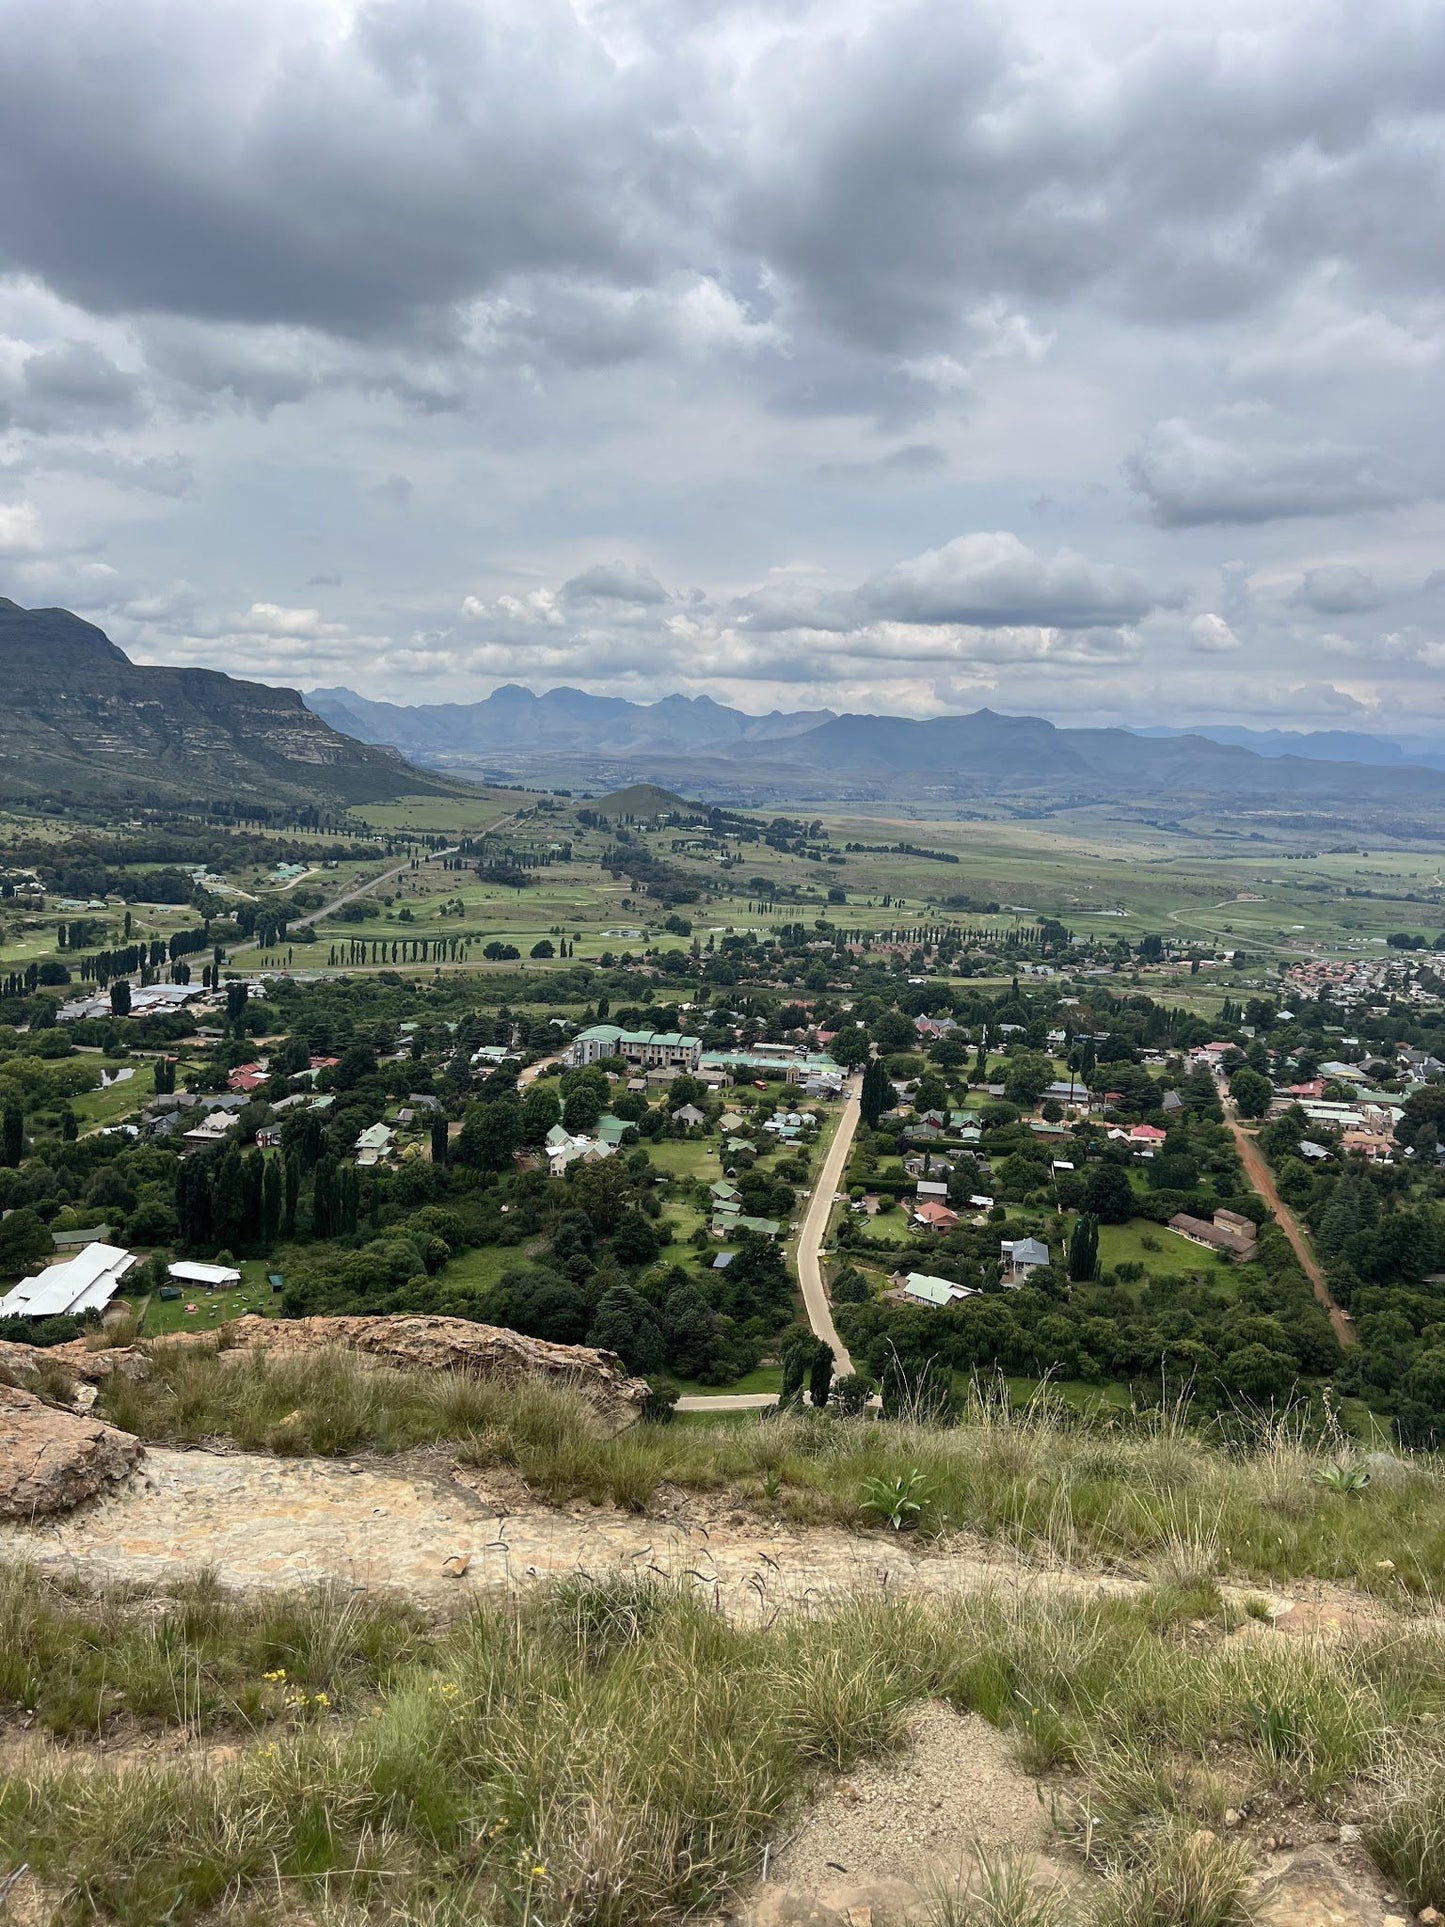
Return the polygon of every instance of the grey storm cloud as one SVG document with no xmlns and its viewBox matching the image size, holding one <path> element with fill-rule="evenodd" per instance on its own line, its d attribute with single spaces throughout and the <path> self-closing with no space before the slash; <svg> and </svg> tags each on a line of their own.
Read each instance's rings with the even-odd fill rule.
<svg viewBox="0 0 1445 1927">
<path fill-rule="evenodd" d="M 1247 421 L 1214 433 L 1184 419 L 1161 422 L 1124 464 L 1131 487 L 1147 500 L 1153 518 L 1164 527 L 1183 528 L 1212 524 L 1246 524 L 1388 507 L 1406 498 L 1404 489 L 1382 476 L 1380 451 L 1317 440 L 1284 441 L 1274 427 Z"/>
<path fill-rule="evenodd" d="M 788 704 L 845 681 L 851 704 L 930 706 L 942 687 L 1113 714 L 1171 687 L 1237 704 L 1253 669 L 1274 677 L 1260 713 L 1298 687 L 1320 713 L 1319 661 L 1350 664 L 1348 700 L 1378 717 L 1435 702 L 1433 645 L 1383 647 L 1376 611 L 1412 599 L 1436 562 L 1422 507 L 1445 492 L 1432 424 L 1445 406 L 1445 10 L 1410 0 L 1291 0 L 1275 10 L 1232 0 L 1189 14 L 1088 0 L 963 7 L 949 0 L 714 0 L 690 9 L 637 0 L 0 0 L 0 592 L 45 601 L 79 581 L 132 640 L 172 661 L 270 631 L 236 611 L 315 612 L 283 647 L 329 681 L 344 654 L 404 699 L 428 676 L 462 699 L 494 673 L 713 686 L 748 677 Z"/>
<path fill-rule="evenodd" d="M 78 428 L 105 428 L 138 420 L 142 410 L 141 384 L 135 375 L 125 372 L 94 345 L 83 341 L 68 341 L 28 355 L 7 379 L 0 375 L 0 424 L 46 433 Z"/>
<path fill-rule="evenodd" d="M 1007 16 L 932 0 L 843 17 L 795 6 L 751 59 L 728 44 L 729 5 L 700 10 L 689 29 L 644 6 L 618 9 L 603 31 L 561 0 L 381 1 L 345 13 L 279 0 L 132 0 L 99 10 L 83 0 L 4 0 L 0 87 L 0 260 L 90 309 L 312 328 L 351 338 L 450 328 L 453 307 L 540 278 L 554 281 L 535 324 L 584 360 L 626 353 L 648 337 L 647 317 L 596 308 L 582 289 L 656 289 L 683 266 L 719 272 L 744 299 L 764 268 L 780 299 L 836 338 L 871 351 L 929 348 L 959 335 L 960 313 L 1001 293 L 1055 305 L 1091 287 L 1127 311 L 1179 323 L 1247 309 L 1307 264 L 1335 260 L 1389 285 L 1433 285 L 1430 208 L 1438 208 L 1442 150 L 1411 132 L 1445 98 L 1445 16 L 1429 8 L 1316 8 L 1259 36 L 1252 62 L 1205 33 L 1158 36 L 1103 77 L 1095 64 L 1040 52 Z"/>
<path fill-rule="evenodd" d="M 817 479 L 828 482 L 861 483 L 898 478 L 920 477 L 934 474 L 948 466 L 948 454 L 942 447 L 931 443 L 910 443 L 898 447 L 873 459 L 825 463 L 816 470 Z"/>
<path fill-rule="evenodd" d="M 1382 607 L 1392 599 L 1389 592 L 1380 588 L 1371 574 L 1351 565 L 1338 564 L 1316 567 L 1306 571 L 1300 584 L 1290 598 L 1293 604 L 1323 615 L 1344 615 L 1366 613 Z"/>
<path fill-rule="evenodd" d="M 568 603 L 593 602 L 609 602 L 645 606 L 658 606 L 670 600 L 669 593 L 647 568 L 621 562 L 592 566 L 563 584 L 560 595 Z"/>
</svg>

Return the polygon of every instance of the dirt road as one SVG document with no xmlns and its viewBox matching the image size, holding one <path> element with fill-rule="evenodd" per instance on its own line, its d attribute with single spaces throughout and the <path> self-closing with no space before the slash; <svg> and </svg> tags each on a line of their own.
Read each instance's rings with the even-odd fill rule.
<svg viewBox="0 0 1445 1927">
<path fill-rule="evenodd" d="M 316 924 L 359 899 L 412 873 L 412 858 L 408 857 L 404 862 L 389 870 L 356 884 L 315 911 L 307 914 L 304 919 L 307 923 Z M 520 812 L 514 812 L 487 829 L 483 834 L 494 835 L 514 826 Z M 422 859 L 424 866 L 433 860 L 457 854 L 457 846 L 449 846 L 444 849 L 427 852 Z M 232 956 L 258 947 L 258 939 L 252 938 L 228 947 Z"/>
<path fill-rule="evenodd" d="M 1312 1253 L 1302 1227 L 1280 1197 L 1267 1161 L 1252 1135 L 1242 1127 L 1233 1100 L 1224 1098 L 1226 1117 L 1250 1185 L 1270 1207 L 1311 1283 L 1316 1298 L 1325 1309 L 1341 1347 L 1355 1344 L 1355 1334 L 1349 1317 L 1332 1299 L 1321 1268 Z"/>
</svg>

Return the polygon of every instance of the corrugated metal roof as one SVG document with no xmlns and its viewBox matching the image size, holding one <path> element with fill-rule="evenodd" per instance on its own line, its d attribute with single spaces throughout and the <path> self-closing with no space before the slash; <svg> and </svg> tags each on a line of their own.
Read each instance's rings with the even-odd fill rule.
<svg viewBox="0 0 1445 1927">
<path fill-rule="evenodd" d="M 96 1242 L 68 1260 L 16 1285 L 0 1302 L 0 1318 L 15 1316 L 43 1317 L 65 1315 L 87 1309 L 101 1309 L 114 1294 L 123 1275 L 136 1263 L 134 1256 L 123 1249 Z"/>
</svg>

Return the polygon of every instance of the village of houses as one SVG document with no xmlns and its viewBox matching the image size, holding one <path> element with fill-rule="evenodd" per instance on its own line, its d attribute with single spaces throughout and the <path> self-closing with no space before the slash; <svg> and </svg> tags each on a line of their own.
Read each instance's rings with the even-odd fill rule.
<svg viewBox="0 0 1445 1927">
<path fill-rule="evenodd" d="M 687 1032 L 646 1032 L 596 1022 L 573 1034 L 559 1021 L 557 1049 L 543 1058 L 504 1044 L 483 1045 L 472 1056 L 476 1075 L 516 1064 L 522 1085 L 550 1071 L 604 1064 L 612 1092 L 663 1103 L 671 1137 L 696 1145 L 702 1215 L 720 1267 L 729 1263 L 728 1241 L 743 1233 L 785 1238 L 794 1226 L 746 1211 L 737 1179 L 766 1151 L 792 1146 L 807 1157 L 845 1093 L 849 1074 L 825 1052 L 831 1037 L 815 1031 L 804 1042 L 754 1043 L 711 1052 Z M 1064 1256 L 1030 1228 L 1020 1231 L 992 1195 L 980 1110 L 1005 1094 L 1003 1084 L 973 1085 L 960 1108 L 916 1110 L 910 1084 L 899 1082 L 885 1122 L 902 1152 L 892 1197 L 858 1185 L 850 1169 L 836 1203 L 864 1224 L 891 1218 L 903 1227 L 916 1261 L 895 1264 L 883 1295 L 898 1302 L 941 1308 L 971 1294 L 971 1289 L 927 1269 L 928 1249 L 961 1223 L 998 1230 L 998 1282 L 1014 1288 Z M 1334 1147 L 1389 1161 L 1402 1098 L 1377 1088 L 1378 1080 L 1437 1076 L 1445 1067 L 1406 1049 L 1395 1063 L 1331 1059 L 1311 1078 L 1275 1088 L 1274 1109 L 1297 1104 L 1330 1144 L 1305 1138 L 1300 1151 L 1308 1159 L 1325 1159 Z M 1167 1140 L 1167 1119 L 1184 1108 L 1178 1090 L 1162 1088 L 1157 1111 L 1166 1123 L 1119 1121 L 1104 1065 L 1088 1081 L 1071 1071 L 1047 1086 L 1026 1123 L 1055 1150 L 1049 1168 L 1057 1178 L 1074 1171 L 1073 1131 L 1088 1120 L 1143 1163 L 1155 1157 Z M 120 1288 L 138 1257 L 95 1236 L 84 1243 L 69 1235 L 55 1261 L 0 1299 L 0 1318 L 131 1309 Z M 177 1138 L 184 1155 L 226 1142 L 271 1075 L 265 1055 L 230 1071 L 225 1092 L 177 1092 L 150 1098 L 138 1119 L 111 1128 L 133 1135 Z M 603 1161 L 639 1143 L 631 1120 L 608 1108 L 585 1131 L 554 1125 L 541 1146 L 519 1152 L 518 1162 L 561 1179 L 574 1164 Z M 436 1096 L 415 1092 L 355 1138 L 353 1156 L 362 1169 L 429 1157 Z M 1168 1232 L 1224 1260 L 1246 1263 L 1256 1254 L 1256 1226 L 1246 1217 L 1221 1209 L 1210 1220 L 1175 1214 Z M 292 1092 L 272 1104 L 254 1139 L 263 1150 L 278 1145 L 285 1114 L 298 1108 L 324 1113 L 336 1100 L 313 1085 L 337 1060 L 320 1054 L 291 1076 Z M 173 1264 L 160 1296 L 210 1295 L 240 1282 L 235 1266 Z M 133 1015 L 186 999 L 203 1019 L 208 1000 L 190 986 L 154 985 L 135 992 Z M 1342 998 L 1391 965 L 1309 964 L 1298 970 L 1328 974 L 1332 993 Z M 1207 1069 L 1222 1085 L 1234 1045 L 1213 1041 L 1186 1054 L 1185 1070 Z M 950 1035 L 971 1046 L 975 1041 L 952 1017 L 914 1019 L 920 1048 Z M 683 1076 L 700 1099 L 667 1106 L 667 1092 Z M 1144 1066 L 1163 1081 L 1164 1053 L 1144 1052 Z M 1055 1029 L 1046 1040 L 1058 1066 L 1067 1034 Z M 972 1179 L 966 1192 L 953 1181 L 960 1163 Z M 221 1036 L 203 1025 L 195 1035 L 202 1044 Z M 265 997 L 265 980 L 258 977 L 248 994 Z M 1357 1047 L 1341 1026 L 1339 1049 Z M 79 1001 L 60 1017 L 84 1014 Z M 995 1041 L 1007 1050 L 1009 1025 Z"/>
</svg>

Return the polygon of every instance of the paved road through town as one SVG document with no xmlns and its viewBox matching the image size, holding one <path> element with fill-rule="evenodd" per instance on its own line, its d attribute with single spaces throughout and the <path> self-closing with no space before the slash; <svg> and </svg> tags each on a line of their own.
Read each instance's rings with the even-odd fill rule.
<svg viewBox="0 0 1445 1927">
<path fill-rule="evenodd" d="M 833 1348 L 836 1376 L 847 1376 L 854 1371 L 851 1357 L 836 1331 L 822 1271 L 821 1252 L 835 1198 L 839 1190 L 860 1117 L 860 1080 L 855 1077 L 846 1089 L 843 1111 L 804 1216 L 797 1249 L 797 1264 L 800 1286 L 812 1331 Z M 777 1403 L 774 1393 L 717 1395 L 687 1395 L 677 1400 L 678 1411 L 722 1413 L 764 1408 Z"/>
<path fill-rule="evenodd" d="M 812 1331 L 833 1348 L 837 1376 L 850 1375 L 854 1369 L 851 1358 L 836 1331 L 822 1271 L 820 1255 L 835 1198 L 841 1184 L 860 1117 L 860 1080 L 855 1077 L 847 1086 L 842 1114 L 805 1215 L 796 1251 L 800 1286 Z"/>
</svg>

